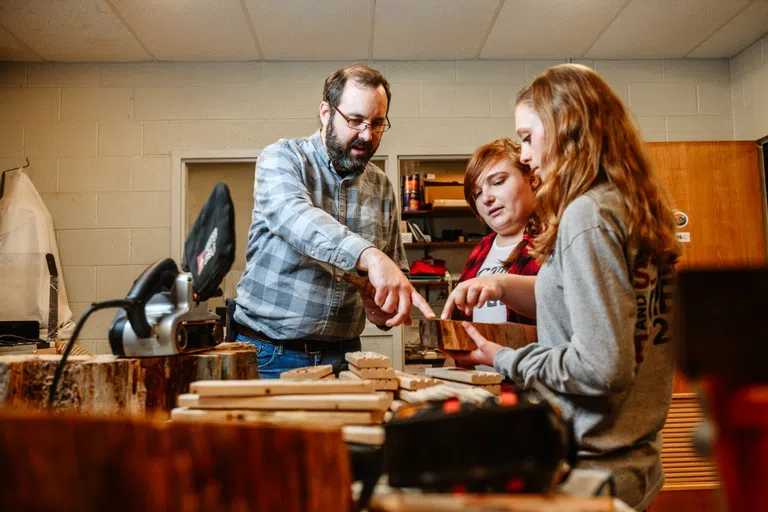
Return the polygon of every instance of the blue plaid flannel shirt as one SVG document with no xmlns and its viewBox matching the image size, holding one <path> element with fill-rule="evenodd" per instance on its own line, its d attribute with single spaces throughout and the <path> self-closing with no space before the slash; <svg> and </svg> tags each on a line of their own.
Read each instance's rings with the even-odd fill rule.
<svg viewBox="0 0 768 512">
<path fill-rule="evenodd" d="M 394 189 L 383 171 L 370 162 L 362 173 L 341 178 L 333 168 L 319 131 L 309 137 L 280 141 L 264 149 L 257 161 L 254 188 L 254 206 L 246 251 L 246 269 L 238 285 L 234 317 L 237 322 L 276 340 L 308 339 L 327 341 L 337 341 L 359 336 L 366 324 L 362 301 L 355 288 L 342 279 L 344 272 L 353 271 L 360 254 L 368 247 L 375 246 L 391 257 L 400 268 L 408 269 L 407 260 L 399 230 L 399 214 Z"/>
</svg>

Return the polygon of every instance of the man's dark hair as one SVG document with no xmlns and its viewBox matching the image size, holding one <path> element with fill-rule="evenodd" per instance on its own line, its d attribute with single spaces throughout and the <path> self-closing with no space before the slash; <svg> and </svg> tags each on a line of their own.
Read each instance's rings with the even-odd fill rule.
<svg viewBox="0 0 768 512">
<path fill-rule="evenodd" d="M 353 64 L 339 69 L 325 79 L 323 94 L 323 100 L 331 106 L 335 108 L 341 99 L 342 92 L 348 80 L 352 80 L 364 86 L 376 89 L 380 86 L 383 86 L 387 99 L 387 113 L 388 113 L 391 97 L 390 87 L 388 82 L 380 72 L 363 64 Z"/>
</svg>

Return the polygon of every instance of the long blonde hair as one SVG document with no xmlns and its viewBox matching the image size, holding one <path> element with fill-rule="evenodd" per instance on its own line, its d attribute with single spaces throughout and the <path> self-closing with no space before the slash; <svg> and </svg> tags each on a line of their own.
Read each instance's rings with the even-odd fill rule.
<svg viewBox="0 0 768 512">
<path fill-rule="evenodd" d="M 676 262 L 680 254 L 680 247 L 676 240 L 674 218 L 668 195 L 644 150 L 642 142 L 621 101 L 602 77 L 584 65 L 564 64 L 550 68 L 517 94 L 517 105 L 526 104 L 541 118 L 544 129 L 545 146 L 542 153 L 541 166 L 546 176 L 537 193 L 543 230 L 535 240 L 533 253 L 541 263 L 553 252 L 560 221 L 566 208 L 571 202 L 601 181 L 610 181 L 620 192 L 629 216 L 627 229 L 630 242 L 642 252 L 654 258 L 658 264 Z"/>
</svg>

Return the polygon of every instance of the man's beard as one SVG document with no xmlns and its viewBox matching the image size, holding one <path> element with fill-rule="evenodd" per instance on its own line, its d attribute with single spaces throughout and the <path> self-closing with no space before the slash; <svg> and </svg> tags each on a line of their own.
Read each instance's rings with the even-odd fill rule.
<svg viewBox="0 0 768 512">
<path fill-rule="evenodd" d="M 337 172 L 343 176 L 360 173 L 364 170 L 367 164 L 374 154 L 377 148 L 373 146 L 372 141 L 365 141 L 357 137 L 345 146 L 338 139 L 334 128 L 333 115 L 329 120 L 326 136 L 326 145 L 331 160 Z M 350 154 L 353 148 L 365 150 L 364 154 L 358 156 Z"/>
</svg>

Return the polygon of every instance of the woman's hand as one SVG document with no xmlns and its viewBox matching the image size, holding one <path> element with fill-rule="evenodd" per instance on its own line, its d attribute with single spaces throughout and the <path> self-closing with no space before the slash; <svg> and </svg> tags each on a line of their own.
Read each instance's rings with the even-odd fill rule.
<svg viewBox="0 0 768 512">
<path fill-rule="evenodd" d="M 462 326 L 477 345 L 477 349 L 470 352 L 459 352 L 451 351 L 447 353 L 455 360 L 457 366 L 465 368 L 479 365 L 493 366 L 494 357 L 499 350 L 504 347 L 496 343 L 489 341 L 483 336 L 479 332 L 473 325 L 468 322 L 462 322 Z"/>
<path fill-rule="evenodd" d="M 455 307 L 459 309 L 467 316 L 471 315 L 474 307 L 482 307 L 488 300 L 501 300 L 502 296 L 502 280 L 499 275 L 490 275 L 473 278 L 463 282 L 457 285 L 448 297 L 441 315 L 442 319 L 449 319 Z"/>
</svg>

